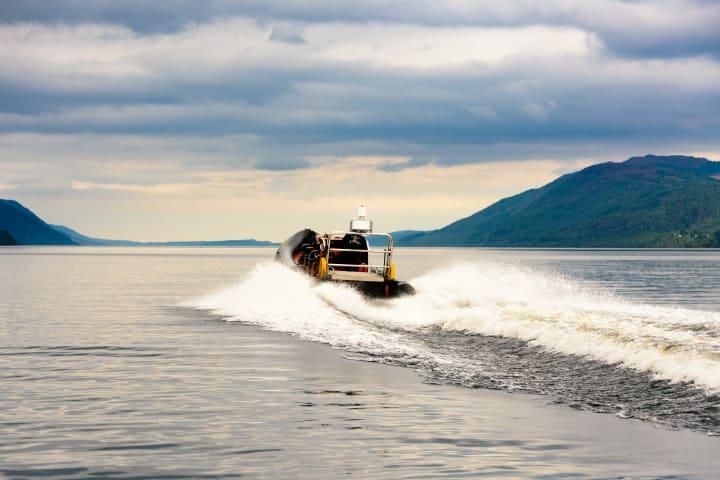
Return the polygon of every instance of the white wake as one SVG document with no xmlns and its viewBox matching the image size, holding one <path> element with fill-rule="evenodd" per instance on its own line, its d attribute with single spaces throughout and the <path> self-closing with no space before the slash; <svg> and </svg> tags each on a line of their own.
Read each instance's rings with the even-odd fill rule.
<svg viewBox="0 0 720 480">
<path fill-rule="evenodd" d="M 651 373 L 654 377 L 677 381 L 692 381 L 710 391 L 720 391 L 720 313 L 635 303 L 593 290 L 579 283 L 554 275 L 504 264 L 485 263 L 461 265 L 428 273 L 411 281 L 418 295 L 386 301 L 369 301 L 351 289 L 327 283 L 317 284 L 302 275 L 275 264 L 260 264 L 241 283 L 189 303 L 195 307 L 208 309 L 231 320 L 250 322 L 274 330 L 289 332 L 306 339 L 326 342 L 336 346 L 371 352 L 416 356 L 433 356 L 436 361 L 444 361 L 441 357 L 411 343 L 401 335 L 401 331 L 420 331 L 432 328 L 522 339 L 551 351 L 582 356 Z"/>
</svg>

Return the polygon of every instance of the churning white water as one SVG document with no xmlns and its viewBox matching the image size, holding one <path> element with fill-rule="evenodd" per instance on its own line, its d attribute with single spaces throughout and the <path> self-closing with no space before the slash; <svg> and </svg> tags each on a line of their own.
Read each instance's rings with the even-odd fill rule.
<svg viewBox="0 0 720 480">
<path fill-rule="evenodd" d="M 416 296 L 387 300 L 367 300 L 352 289 L 329 283 L 319 283 L 277 264 L 263 263 L 236 285 L 191 302 L 191 306 L 210 310 L 231 320 L 252 323 L 270 329 L 292 333 L 305 339 L 326 342 L 337 347 L 374 354 L 429 358 L 441 363 L 454 361 L 406 335 L 407 332 L 431 335 L 436 330 L 520 339 L 549 351 L 579 356 L 609 364 L 617 364 L 675 382 L 692 382 L 710 392 L 720 391 L 720 313 L 680 308 L 656 306 L 629 301 L 558 275 L 501 263 L 478 263 L 457 265 L 451 268 L 433 271 L 411 281 L 417 291 Z"/>
</svg>

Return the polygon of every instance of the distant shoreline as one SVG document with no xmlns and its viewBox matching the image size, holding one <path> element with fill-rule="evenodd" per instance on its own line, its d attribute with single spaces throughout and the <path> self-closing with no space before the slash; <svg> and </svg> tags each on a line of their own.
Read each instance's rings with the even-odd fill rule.
<svg viewBox="0 0 720 480">
<path fill-rule="evenodd" d="M 58 244 L 27 244 L 5 245 L 0 245 L 0 247 L 33 247 L 84 248 L 276 248 L 281 244 L 276 244 L 242 245 L 237 245 L 187 244 L 120 244 L 116 245 L 110 244 Z"/>
<path fill-rule="evenodd" d="M 697 252 L 701 251 L 718 252 L 720 248 L 702 247 L 524 247 L 462 246 L 406 246 L 400 245 L 395 248 L 408 249 L 449 249 L 499 250 L 536 251 L 640 251 Z M 69 245 L 35 244 L 0 245 L 0 248 L 6 247 L 10 248 L 25 247 L 82 248 L 277 248 L 280 243 L 258 245 L 229 245 L 195 244 L 191 245 L 179 244 L 145 244 L 111 245 L 94 244 L 90 245 Z"/>
</svg>

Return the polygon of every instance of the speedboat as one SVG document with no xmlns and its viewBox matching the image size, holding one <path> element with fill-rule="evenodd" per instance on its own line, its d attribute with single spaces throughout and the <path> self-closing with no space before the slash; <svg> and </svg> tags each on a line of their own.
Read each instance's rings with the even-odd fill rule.
<svg viewBox="0 0 720 480">
<path fill-rule="evenodd" d="M 330 281 L 349 285 L 369 297 L 391 298 L 415 293 L 414 288 L 408 283 L 397 280 L 397 270 L 393 261 L 393 240 L 390 234 L 373 232 L 373 222 L 368 218 L 366 207 L 362 206 L 358 209 L 357 217 L 350 221 L 349 230 L 321 234 L 309 228 L 304 229 L 296 233 L 283 242 L 278 249 L 275 256 L 276 261 L 303 272 L 320 281 Z"/>
</svg>

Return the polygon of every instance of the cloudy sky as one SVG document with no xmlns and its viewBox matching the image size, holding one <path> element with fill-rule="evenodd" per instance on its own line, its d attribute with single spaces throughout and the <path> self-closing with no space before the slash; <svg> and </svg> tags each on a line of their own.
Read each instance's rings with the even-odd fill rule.
<svg viewBox="0 0 720 480">
<path fill-rule="evenodd" d="M 648 153 L 690 153 L 720 160 L 720 2 L 712 0 L 384 0 L 346 1 L 334 0 L 162 0 L 3 0 L 0 4 L 0 198 L 15 198 L 51 222 L 65 224 L 90 235 L 141 240 L 256 238 L 279 240 L 299 227 L 343 228 L 358 204 L 365 202 L 380 229 L 435 228 L 472 213 L 500 198 L 533 187 L 588 164 Z"/>
</svg>

